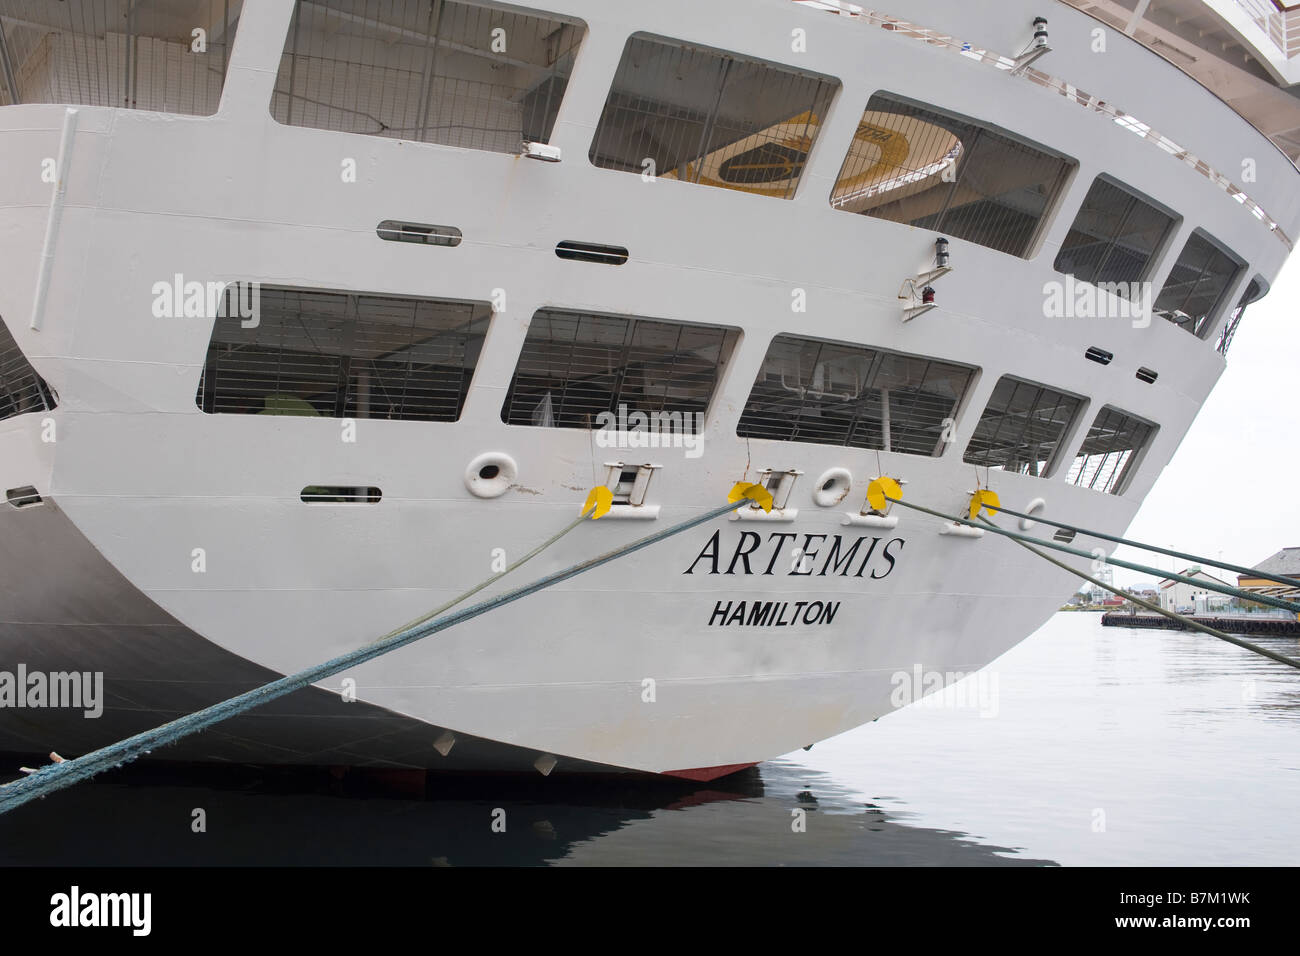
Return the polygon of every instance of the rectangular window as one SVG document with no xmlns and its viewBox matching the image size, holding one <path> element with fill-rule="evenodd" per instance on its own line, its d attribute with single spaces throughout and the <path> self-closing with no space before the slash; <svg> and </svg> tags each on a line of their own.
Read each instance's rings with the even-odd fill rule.
<svg viewBox="0 0 1300 956">
<path fill-rule="evenodd" d="M 1134 195 L 1121 186 L 1099 176 L 1093 183 L 1055 260 L 1054 267 L 1058 271 L 1096 285 L 1123 284 L 1115 293 L 1131 299 L 1129 284 L 1145 279 L 1150 262 L 1174 223 L 1174 218 Z"/>
<path fill-rule="evenodd" d="M 916 226 L 953 236 L 1027 259 L 1041 223 L 1066 182 L 1075 163 L 1039 147 L 1025 144 L 982 124 L 879 93 L 871 97 L 831 194 L 831 205 L 837 209 Z"/>
<path fill-rule="evenodd" d="M 261 287 L 255 326 L 248 329 L 232 307 L 216 320 L 196 400 L 204 412 L 436 421 L 454 421 L 459 418 L 491 315 L 491 303 L 404 298 L 271 287 Z"/>
<path fill-rule="evenodd" d="M 1138 460 L 1156 430 L 1155 426 L 1111 406 L 1105 406 L 1098 414 L 1075 458 L 1067 477 L 1068 483 L 1107 493 L 1120 494 L 1127 488 Z"/>
<path fill-rule="evenodd" d="M 773 340 L 738 425 L 739 436 L 887 450 L 937 457 L 943 451 L 945 427 L 950 427 L 975 371 L 970 367 L 927 358 L 781 334 Z"/>
<path fill-rule="evenodd" d="M 271 103 L 274 119 L 285 124 L 517 154 L 523 141 L 548 142 L 586 26 L 580 21 L 547 13 L 526 13 L 476 0 L 297 0 Z"/>
<path fill-rule="evenodd" d="M 47 103 L 127 108 L 195 115 L 213 115 L 218 109 L 240 5 L 222 0 L 196 0 L 190 3 L 128 2 L 121 0 L 76 0 L 72 2 L 6 3 L 0 22 L 0 103 Z"/>
<path fill-rule="evenodd" d="M 55 408 L 56 402 L 49 388 L 30 363 L 17 344 L 4 321 L 0 318 L 0 421 L 23 413 L 49 410 Z"/>
<path fill-rule="evenodd" d="M 1205 337 L 1215 318 L 1220 304 L 1235 281 L 1243 266 L 1240 260 L 1207 235 L 1196 231 L 1188 240 L 1155 302 L 1154 312 L 1199 337 Z"/>
<path fill-rule="evenodd" d="M 1227 320 L 1216 344 L 1216 350 L 1221 354 L 1226 355 L 1242 319 L 1248 306 L 1262 298 L 1267 291 L 1261 278 L 1257 277 L 1250 281 L 1245 291 Z"/>
<path fill-rule="evenodd" d="M 1044 386 L 1006 376 L 998 382 L 962 459 L 976 465 L 1044 478 L 1053 464 L 1053 459 L 1082 405 L 1082 399 L 1053 390 Z"/>
<path fill-rule="evenodd" d="M 727 53 L 637 34 L 628 40 L 590 149 L 590 160 L 596 166 L 738 190 L 785 199 L 792 199 L 826 111 L 839 84 L 832 78 Z"/>
<path fill-rule="evenodd" d="M 659 414 L 705 415 L 721 369 L 738 337 L 736 330 L 648 319 L 543 309 L 534 314 L 501 414 L 508 424 L 593 429 L 601 425 L 597 418 L 602 412 L 611 413 L 619 423 L 614 430 L 628 430 L 636 425 L 623 416 Z M 697 419 L 690 419 L 689 427 L 693 433 Z"/>
</svg>

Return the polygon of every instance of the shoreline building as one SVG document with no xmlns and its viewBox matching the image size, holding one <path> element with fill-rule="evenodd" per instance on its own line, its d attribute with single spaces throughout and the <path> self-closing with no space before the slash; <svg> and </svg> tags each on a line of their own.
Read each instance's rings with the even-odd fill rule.
<svg viewBox="0 0 1300 956">
<path fill-rule="evenodd" d="M 1256 570 L 1265 574 L 1275 574 L 1293 578 L 1300 578 L 1300 547 L 1286 547 L 1253 566 Z M 1287 599 L 1300 599 L 1300 588 L 1289 586 L 1270 579 L 1248 575 L 1238 575 L 1238 587 L 1242 589 Z"/>
<path fill-rule="evenodd" d="M 1159 583 L 1160 605 L 1163 609 L 1176 612 L 1191 610 L 1197 613 L 1222 610 L 1227 607 L 1231 600 L 1230 596 L 1189 583 L 1166 578 Z M 1230 583 L 1207 573 L 1198 566 L 1193 566 L 1179 572 L 1182 576 L 1200 580 L 1210 581 L 1225 585 Z"/>
</svg>

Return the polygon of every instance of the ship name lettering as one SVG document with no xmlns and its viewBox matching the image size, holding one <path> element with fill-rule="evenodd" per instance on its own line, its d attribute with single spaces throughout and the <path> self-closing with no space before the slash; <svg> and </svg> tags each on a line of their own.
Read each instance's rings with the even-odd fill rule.
<svg viewBox="0 0 1300 956">
<path fill-rule="evenodd" d="M 789 576 L 849 576 L 881 580 L 892 572 L 906 540 L 894 537 L 883 544 L 881 537 L 862 535 L 847 539 L 839 534 L 802 534 L 786 532 L 770 532 L 765 541 L 759 532 L 745 530 L 739 533 L 733 547 L 724 547 L 722 529 L 714 532 L 692 563 L 684 570 L 683 574 L 766 576 L 783 573 Z M 800 560 L 781 562 L 782 572 L 776 572 L 779 559 L 788 552 L 787 541 L 800 550 Z"/>
<path fill-rule="evenodd" d="M 709 626 L 783 627 L 801 624 L 812 626 L 832 623 L 842 602 L 836 601 L 793 602 L 773 601 L 716 601 L 708 622 Z"/>
</svg>

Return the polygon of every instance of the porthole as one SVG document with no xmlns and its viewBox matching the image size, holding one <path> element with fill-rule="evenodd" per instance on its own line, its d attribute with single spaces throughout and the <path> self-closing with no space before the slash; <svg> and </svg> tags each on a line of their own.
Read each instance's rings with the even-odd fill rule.
<svg viewBox="0 0 1300 956">
<path fill-rule="evenodd" d="M 464 478 L 467 489 L 477 497 L 488 499 L 498 497 L 504 494 L 517 482 L 517 465 L 513 458 L 506 454 L 498 452 L 490 452 L 477 457 L 470 462 L 465 472 Z"/>
<path fill-rule="evenodd" d="M 846 468 L 832 468 L 821 475 L 817 481 L 813 493 L 814 502 L 819 506 L 829 508 L 839 504 L 848 494 L 852 485 L 852 475 Z"/>
<path fill-rule="evenodd" d="M 1038 497 L 1032 500 L 1025 508 L 1024 514 L 1031 515 L 1041 510 L 1045 507 L 1045 499 Z M 1036 525 L 1036 522 L 1028 518 L 1020 518 L 1019 523 L 1020 531 L 1028 531 Z"/>
</svg>

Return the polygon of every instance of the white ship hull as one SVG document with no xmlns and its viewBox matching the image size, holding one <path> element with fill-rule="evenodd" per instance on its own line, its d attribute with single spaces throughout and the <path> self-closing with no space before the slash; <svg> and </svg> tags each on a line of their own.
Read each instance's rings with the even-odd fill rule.
<svg viewBox="0 0 1300 956">
<path fill-rule="evenodd" d="M 1054 519 L 1120 534 L 1170 458 L 1224 365 L 1211 343 L 1171 324 L 1044 319 L 1043 290 L 1073 214 L 1097 173 L 1108 172 L 1181 214 L 1161 270 L 1197 227 L 1209 230 L 1249 264 L 1230 293 L 1234 302 L 1253 275 L 1274 276 L 1288 248 L 1219 187 L 1116 125 L 1024 80 L 878 30 L 775 0 L 614 4 L 583 0 L 520 4 L 583 18 L 589 28 L 551 138 L 565 159 L 546 164 L 496 152 L 281 125 L 266 110 L 293 3 L 267 0 L 244 11 L 217 114 L 203 118 L 80 106 L 65 154 L 67 186 L 49 264 L 44 264 L 53 188 L 39 176 L 43 158 L 59 156 L 67 112 L 57 104 L 0 107 L 0 315 L 26 357 L 58 396 L 57 408 L 0 420 L 0 487 L 34 487 L 43 503 L 0 512 L 0 661 L 41 671 L 103 671 L 108 706 L 99 720 L 56 709 L 0 711 L 0 750 L 78 753 L 367 643 L 490 576 L 498 548 L 512 561 L 568 524 L 610 461 L 653 462 L 655 519 L 588 522 L 479 597 L 487 597 L 721 505 L 733 483 L 770 469 L 802 471 L 781 521 L 720 519 L 388 655 L 154 755 L 159 758 L 462 769 L 529 769 L 545 754 L 563 771 L 629 770 L 708 777 L 809 745 L 892 712 L 900 673 L 973 674 L 1037 629 L 1079 583 L 1005 538 L 942 535 L 940 521 L 895 507 L 893 529 L 848 524 L 878 473 L 904 478 L 906 500 L 959 514 L 984 473 L 961 456 L 1000 377 L 1019 375 L 1092 401 L 1061 452 L 1073 455 L 1094 412 L 1111 404 L 1159 425 L 1126 489 L 1118 495 L 1004 470 L 988 479 L 1006 506 L 1021 510 L 1040 497 Z M 213 320 L 153 315 L 154 283 L 175 276 L 478 302 L 505 290 L 506 308 L 494 315 L 458 422 L 356 421 L 355 442 L 343 439 L 339 418 L 208 414 L 195 405 Z M 696 42 L 789 63 L 791 26 L 806 28 L 817 69 L 844 83 L 795 198 L 789 202 L 595 168 L 584 154 L 627 34 L 682 35 Z M 831 209 L 826 199 L 865 99 L 881 85 L 1068 151 L 1079 162 L 1036 256 L 1021 259 L 956 239 L 939 309 L 902 323 L 897 281 L 928 266 L 935 232 Z M 590 430 L 506 425 L 500 413 L 532 315 L 556 307 L 738 326 L 744 336 L 719 378 L 698 458 L 681 450 L 597 448 Z M 979 367 L 957 419 L 954 449 L 939 457 L 737 436 L 737 426 L 771 336 L 797 332 Z M 1251 193 L 1295 232 L 1294 168 L 1202 89 L 1142 49 L 1120 49 L 1104 67 L 1066 49 L 1052 68 L 1100 91 L 1114 72 L 1127 101 L 1142 101 L 1153 78 L 1177 106 L 1165 127 L 1229 167 L 1244 140 L 1278 176 Z M 456 224 L 467 240 L 453 251 L 378 242 L 374 224 L 387 219 Z M 518 462 L 514 486 L 500 498 L 478 498 L 466 487 L 466 466 L 487 452 Z M 627 245 L 634 256 L 617 270 L 555 258 L 555 242 L 574 238 Z M 955 33 L 980 26 L 963 3 L 925 0 L 902 12 Z M 379 504 L 304 505 L 299 490 L 314 485 L 383 488 Z M 980 38 L 1009 49 L 1038 10 L 1016 0 Z M 841 467 L 852 475 L 848 495 L 828 507 L 815 502 L 818 477 Z M 1092 21 L 1052 4 L 1062 34 Z M 1105 368 L 1082 358 L 1095 345 L 1115 353 Z M 1139 365 L 1160 370 L 1154 385 L 1134 377 Z M 792 290 L 803 290 L 808 311 L 792 314 Z M 805 548 L 807 575 L 790 553 Z M 339 175 L 354 160 L 357 182 Z"/>
</svg>

